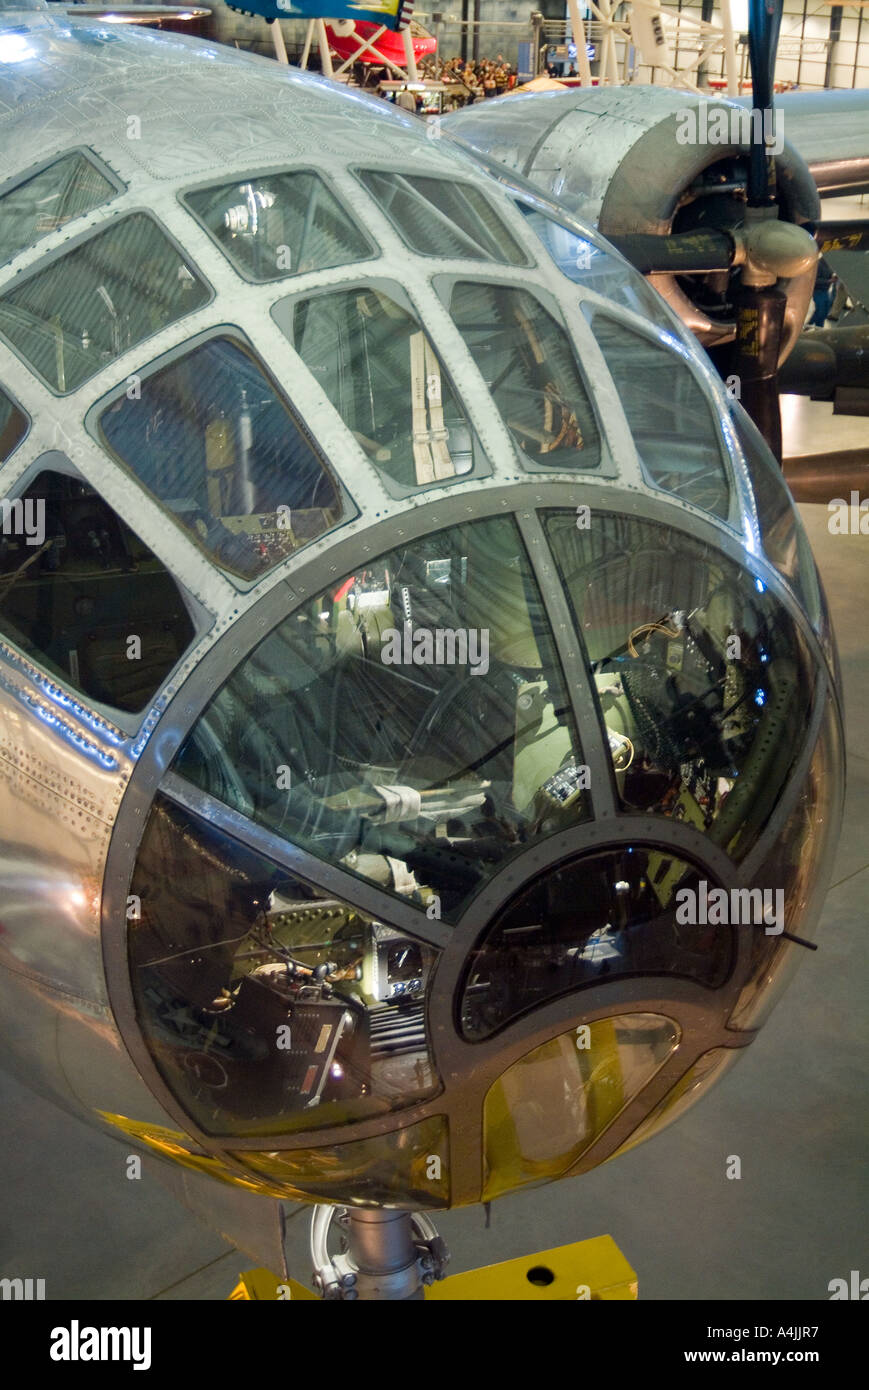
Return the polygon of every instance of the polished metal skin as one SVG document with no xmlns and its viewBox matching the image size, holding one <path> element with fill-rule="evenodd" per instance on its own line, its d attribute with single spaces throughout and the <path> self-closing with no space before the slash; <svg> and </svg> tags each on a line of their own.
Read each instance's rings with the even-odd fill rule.
<svg viewBox="0 0 869 1390">
<path fill-rule="evenodd" d="M 0 628 L 0 1009 L 3 1057 L 24 1079 L 76 1113 L 171 1158 L 273 1196 L 319 1195 L 300 1169 L 282 1176 L 279 1162 L 296 1150 L 327 1153 L 357 1139 L 383 1148 L 443 1124 L 445 1184 L 435 1206 L 470 1204 L 483 1196 L 481 1111 L 506 1068 L 578 1026 L 634 1014 L 674 1020 L 680 1043 L 568 1170 L 590 1169 L 626 1143 L 706 1053 L 730 1063 L 759 1026 L 754 1000 L 741 997 L 751 971 L 752 933 L 741 932 L 731 977 L 717 993 L 682 977 L 627 978 L 550 1000 L 482 1042 L 460 1037 L 455 1013 L 470 950 L 504 906 L 523 887 L 577 853 L 648 843 L 691 857 L 728 888 L 751 884 L 802 798 L 814 757 L 826 799 L 814 877 L 801 891 L 796 930 L 809 931 L 820 910 L 841 810 L 840 718 L 829 627 L 821 600 L 809 607 L 764 528 L 769 499 L 757 496 L 721 381 L 676 318 L 596 235 L 543 196 L 521 192 L 532 209 L 559 222 L 609 272 L 599 289 L 562 273 L 516 205 L 517 193 L 447 138 L 431 138 L 417 120 L 315 78 L 192 40 L 18 12 L 0 35 L 0 190 L 68 150 L 87 148 L 125 187 L 116 197 L 23 250 L 0 270 L 0 298 L 94 229 L 139 208 L 155 217 L 209 287 L 208 302 L 115 358 L 73 392 L 54 392 L 7 343 L 0 346 L 0 386 L 30 418 L 29 432 L 0 469 L 0 493 L 11 499 L 44 469 L 76 470 L 176 577 L 195 628 L 193 640 L 142 716 L 91 704 L 24 654 Z M 313 598 L 384 553 L 463 522 L 514 515 L 548 617 L 591 777 L 592 818 L 531 843 L 499 868 L 451 926 L 426 914 L 424 907 L 290 842 L 180 777 L 172 761 L 212 698 L 267 633 Z M 440 1092 L 400 1111 L 314 1129 L 241 1137 L 202 1131 L 156 1066 L 137 1021 L 128 954 L 128 901 L 142 837 L 157 794 L 335 897 L 442 952 L 426 1006 Z M 775 601 L 809 656 L 808 727 L 786 733 L 799 749 L 781 796 L 752 849 L 739 864 L 687 820 L 623 813 L 578 634 L 540 517 L 543 507 L 574 513 L 580 504 L 657 524 L 667 534 L 709 544 Z M 95 421 L 126 385 L 226 325 L 239 331 L 291 401 L 351 500 L 344 520 L 250 583 L 222 569 L 100 443 Z M 269 311 L 279 298 L 368 279 L 399 281 L 461 394 L 491 471 L 471 479 L 448 478 L 411 492 L 390 486 Z M 437 284 L 489 275 L 507 289 L 530 290 L 564 318 L 564 331 L 587 373 L 600 432 L 600 467 L 586 472 L 523 462 L 475 359 L 448 313 Z M 178 196 L 184 190 L 270 171 L 315 167 L 377 247 L 373 259 L 256 284 L 243 279 Z M 727 508 L 721 516 L 654 485 L 641 462 L 623 405 L 581 304 L 667 351 L 693 375 L 726 476 Z M 526 265 L 414 254 L 352 170 L 359 166 L 470 183 L 484 194 L 527 259 Z M 624 153 L 649 122 L 629 117 L 637 93 L 615 92 L 610 125 Z M 763 986 L 778 982 L 797 948 L 782 940 Z M 800 529 L 785 500 L 785 530 L 797 545 Z M 801 582 L 813 588 L 814 567 L 803 553 Z M 605 197 L 603 167 L 593 174 L 593 198 Z M 399 1188 L 390 1205 L 414 1207 L 413 1196 Z"/>
</svg>

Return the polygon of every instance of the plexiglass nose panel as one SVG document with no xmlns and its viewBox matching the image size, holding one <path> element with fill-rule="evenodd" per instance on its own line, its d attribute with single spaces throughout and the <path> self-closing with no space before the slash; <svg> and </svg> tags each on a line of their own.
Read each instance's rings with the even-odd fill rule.
<svg viewBox="0 0 869 1390">
<path fill-rule="evenodd" d="M 449 310 L 484 379 L 516 448 L 518 458 L 528 468 L 593 469 L 601 465 L 600 437 L 588 386 L 566 331 L 534 294 L 513 285 L 462 281 L 455 282 L 449 297 Z"/>
<path fill-rule="evenodd" d="M 482 1200 L 487 1201 L 518 1187 L 561 1177 L 651 1079 L 679 1043 L 679 1027 L 668 1018 L 654 1014 L 635 1013 L 604 1019 L 551 1039 L 514 1063 L 489 1090 L 484 1105 L 484 1180 Z"/>
<path fill-rule="evenodd" d="M 264 282 L 370 258 L 377 254 L 373 245 L 319 175 L 307 170 L 276 172 L 189 191 L 181 199 L 212 236 L 235 267 L 247 279 Z"/>
<path fill-rule="evenodd" d="M 170 1089 L 205 1132 L 238 1135 L 314 1130 L 388 1112 L 432 1096 L 440 1087 L 429 1053 L 425 1005 L 437 953 L 431 946 L 409 939 L 341 900 L 326 896 L 228 835 L 160 797 L 145 832 L 132 888 L 136 913 L 128 931 L 131 977 L 140 1026 L 156 1063 Z"/>
<path fill-rule="evenodd" d="M 787 581 L 804 608 L 824 644 L 831 671 L 837 674 L 835 653 L 817 571 L 802 521 L 781 469 L 765 441 L 744 409 L 735 401 L 730 403 L 732 421 L 744 455 L 755 498 L 762 539 L 766 555 Z"/>
<path fill-rule="evenodd" d="M 707 873 L 673 855 L 672 850 L 627 847 L 581 856 L 547 873 L 520 893 L 496 919 L 471 954 L 460 1001 L 461 1031 L 470 1041 L 486 1038 L 523 1014 L 555 998 L 590 985 L 632 976 L 653 975 L 688 978 L 713 989 L 721 986 L 729 975 L 734 951 L 733 927 L 704 915 L 702 923 L 680 921 L 680 891 L 704 894 L 709 888 Z"/>
<path fill-rule="evenodd" d="M 562 224 L 555 218 L 517 198 L 516 205 L 540 240 L 559 269 L 568 280 L 624 307 L 671 333 L 680 331 L 680 321 L 640 273 L 591 231 L 584 237 Z"/>
<path fill-rule="evenodd" d="M 721 435 L 712 401 L 685 358 L 655 337 L 640 333 L 604 313 L 586 311 L 624 409 L 644 471 L 653 484 L 727 520 L 730 504 L 728 481 L 723 459 Z"/>
<path fill-rule="evenodd" d="M 709 545 L 651 521 L 594 510 L 582 529 L 573 513 L 549 513 L 545 524 L 586 650 L 589 671 L 610 737 L 628 741 L 631 759 L 616 774 L 619 799 L 625 812 L 658 812 L 696 827 L 740 862 L 761 833 L 801 754 L 816 689 L 817 668 L 793 619 L 758 575 L 754 576 Z"/>
<path fill-rule="evenodd" d="M 421 538 L 358 568 L 288 617 L 241 665 L 204 713 L 178 756 L 176 771 L 201 789 L 308 850 L 422 906 L 447 921 L 510 855 L 543 836 L 591 817 L 588 777 L 545 613 L 514 521 L 498 517 Z"/>
<path fill-rule="evenodd" d="M 374 466 L 403 493 L 491 471 L 455 385 L 433 341 L 399 285 L 388 282 L 366 283 L 275 304 L 273 315 Z"/>
<path fill-rule="evenodd" d="M 838 821 L 843 791 L 843 753 L 840 727 L 830 700 L 812 757 L 792 809 L 756 877 L 767 889 L 780 893 L 786 930 L 803 940 L 814 938 L 837 847 L 837 838 L 833 830 Z M 781 935 L 757 933 L 752 936 L 750 971 L 730 1020 L 729 1027 L 748 1030 L 760 1027 L 793 971 L 795 957 L 803 953 Z"/>
<path fill-rule="evenodd" d="M 225 569 L 244 579 L 255 579 L 348 515 L 335 480 L 316 445 L 279 388 L 246 344 L 221 332 L 148 376 L 132 398 L 119 392 L 99 417 L 100 436 L 107 449 L 136 476 L 191 538 Z"/>
<path fill-rule="evenodd" d="M 359 178 L 412 251 L 418 254 L 446 258 L 484 260 L 527 266 L 528 258 L 480 190 L 469 183 L 382 171 L 360 171 Z"/>
<path fill-rule="evenodd" d="M 449 1126 L 445 1117 L 433 1116 L 402 1128 L 370 1138 L 316 1148 L 260 1153 L 241 1150 L 232 1156 L 265 1184 L 274 1195 L 354 1205 L 374 1205 L 415 1210 L 449 1208 L 450 1202 Z"/>
</svg>

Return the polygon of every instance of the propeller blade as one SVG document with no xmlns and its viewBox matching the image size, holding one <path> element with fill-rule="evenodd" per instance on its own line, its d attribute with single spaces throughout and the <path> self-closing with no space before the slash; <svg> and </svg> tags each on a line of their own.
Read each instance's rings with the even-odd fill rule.
<svg viewBox="0 0 869 1390">
<path fill-rule="evenodd" d="M 735 292 L 736 322 L 737 334 L 731 371 L 739 378 L 742 404 L 766 440 L 778 461 L 782 460 L 782 441 L 778 381 L 778 360 L 787 302 L 785 294 L 774 286 L 759 287 L 741 282 Z"/>
<path fill-rule="evenodd" d="M 763 113 L 762 130 L 764 134 L 771 133 L 771 115 L 773 108 L 773 73 L 784 0 L 749 0 L 749 53 L 752 82 L 752 106 Z M 771 206 L 775 201 L 775 160 L 769 155 L 764 141 L 753 139 L 750 154 L 748 185 L 748 206 L 761 207 Z"/>
<path fill-rule="evenodd" d="M 869 247 L 869 219 L 857 220 L 826 221 L 815 225 L 815 236 L 821 255 L 825 255 L 829 252 L 840 250 L 857 250 Z"/>
<path fill-rule="evenodd" d="M 780 390 L 784 393 L 809 395 L 816 399 L 832 399 L 837 388 L 869 392 L 869 324 L 815 330 L 801 335 L 779 374 Z"/>
<path fill-rule="evenodd" d="M 627 234 L 623 236 L 612 236 L 608 239 L 633 266 L 643 274 L 667 272 L 677 274 L 704 273 L 729 269 L 737 252 L 733 238 L 723 231 L 693 231 L 669 235 L 641 234 Z"/>
<path fill-rule="evenodd" d="M 752 106 L 763 114 L 760 122 L 753 120 L 748 172 L 745 238 L 748 253 L 734 298 L 736 314 L 736 337 L 730 370 L 740 381 L 742 402 L 780 463 L 782 456 L 781 421 L 777 375 L 785 318 L 787 298 L 774 282 L 783 275 L 780 267 L 792 251 L 787 241 L 782 248 L 784 256 L 779 255 L 775 163 L 766 142 L 773 132 L 773 75 L 784 0 L 749 0 L 749 52 L 752 82 Z M 805 234 L 814 257 L 818 251 Z M 751 255 L 752 243 L 757 243 L 757 254 Z M 794 246 L 798 262 L 801 248 Z"/>
<path fill-rule="evenodd" d="M 866 462 L 865 450 L 858 449 L 836 452 L 830 455 L 789 459 L 784 468 L 785 476 L 795 500 L 799 502 L 828 504 L 834 497 L 847 498 L 852 491 L 856 491 L 859 497 L 865 497 L 869 491 L 869 466 Z"/>
</svg>

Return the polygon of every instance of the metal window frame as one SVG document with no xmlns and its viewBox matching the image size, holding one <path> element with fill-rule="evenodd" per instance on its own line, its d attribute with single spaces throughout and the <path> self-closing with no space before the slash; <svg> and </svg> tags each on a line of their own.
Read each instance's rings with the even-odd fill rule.
<svg viewBox="0 0 869 1390">
<path fill-rule="evenodd" d="M 25 423 L 24 431 L 8 453 L 0 459 L 0 472 L 28 438 L 32 428 L 33 422 L 31 414 L 27 411 L 16 397 L 0 381 L 0 397 L 8 403 L 23 419 Z"/>
</svg>

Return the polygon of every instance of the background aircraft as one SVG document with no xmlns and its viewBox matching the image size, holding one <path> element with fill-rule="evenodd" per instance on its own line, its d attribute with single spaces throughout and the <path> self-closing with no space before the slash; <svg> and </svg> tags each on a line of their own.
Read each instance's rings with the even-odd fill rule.
<svg viewBox="0 0 869 1390">
<path fill-rule="evenodd" d="M 388 30 L 379 33 L 380 26 L 370 22 L 351 21 L 326 23 L 326 31 L 331 46 L 341 61 L 348 59 L 367 65 L 382 65 L 385 59 L 399 67 L 405 62 L 406 54 L 402 37 Z M 411 26 L 411 40 L 412 50 L 416 61 L 436 51 L 437 41 L 419 25 Z"/>
</svg>

